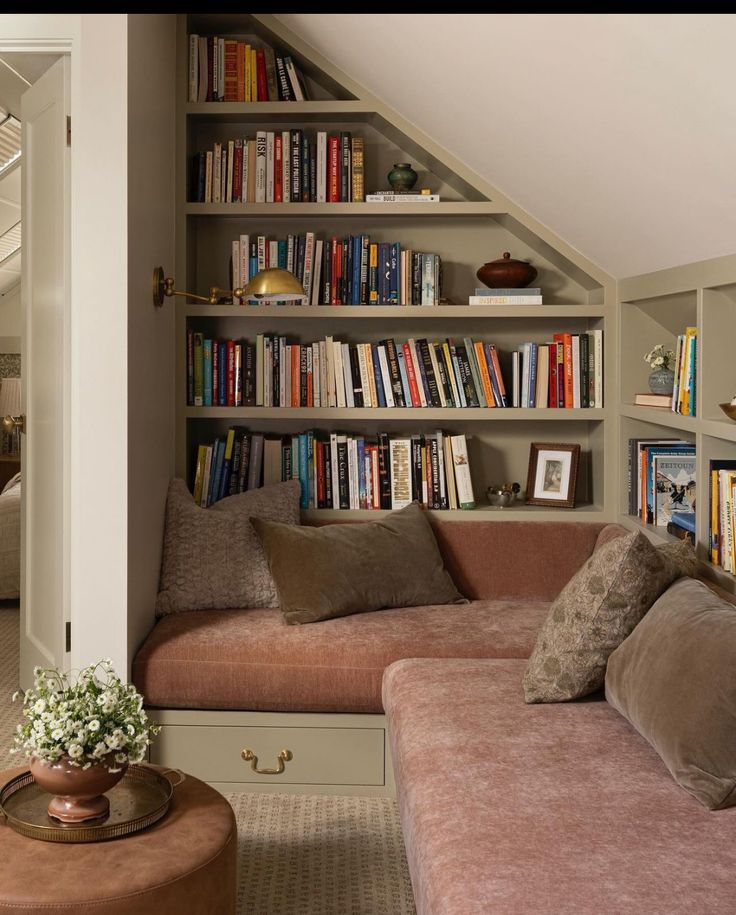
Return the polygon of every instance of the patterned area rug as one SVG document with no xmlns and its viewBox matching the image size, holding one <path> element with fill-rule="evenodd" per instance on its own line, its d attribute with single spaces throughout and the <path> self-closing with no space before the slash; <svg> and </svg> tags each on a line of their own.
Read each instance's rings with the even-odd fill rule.
<svg viewBox="0 0 736 915">
<path fill-rule="evenodd" d="M 228 799 L 236 814 L 239 835 L 238 912 L 246 915 L 411 915 L 415 911 L 396 805 L 392 799 L 324 796 L 297 796 L 281 794 L 229 794 Z M 12 734 L 20 718 L 18 705 L 9 700 L 17 687 L 18 663 L 18 608 L 0 602 L 0 770 L 19 763 L 9 752 Z"/>
</svg>

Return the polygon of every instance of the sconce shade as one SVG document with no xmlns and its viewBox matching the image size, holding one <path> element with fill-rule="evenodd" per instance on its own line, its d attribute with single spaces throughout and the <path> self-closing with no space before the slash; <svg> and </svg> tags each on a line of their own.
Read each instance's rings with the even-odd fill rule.
<svg viewBox="0 0 736 915">
<path fill-rule="evenodd" d="M 0 387 L 0 418 L 7 416 L 17 417 L 21 415 L 21 378 L 10 377 L 2 379 Z"/>
<path fill-rule="evenodd" d="M 287 270 L 282 268 L 267 268 L 256 273 L 252 280 L 243 288 L 243 297 L 291 299 L 304 298 L 305 294 L 303 286 L 297 278 Z"/>
</svg>

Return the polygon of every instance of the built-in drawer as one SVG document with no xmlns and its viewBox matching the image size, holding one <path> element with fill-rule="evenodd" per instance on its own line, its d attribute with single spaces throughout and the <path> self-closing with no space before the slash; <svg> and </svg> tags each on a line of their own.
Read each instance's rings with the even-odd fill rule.
<svg viewBox="0 0 736 915">
<path fill-rule="evenodd" d="M 175 725 L 165 724 L 151 748 L 151 761 L 161 765 L 185 768 L 187 772 L 209 783 L 251 783 L 274 784 L 382 786 L 385 782 L 385 732 L 383 728 L 277 727 L 239 726 Z M 242 756 L 249 749 L 257 759 L 257 769 L 278 769 L 281 751 L 289 751 L 291 758 L 283 762 L 283 771 L 279 774 L 259 774 Z"/>
</svg>

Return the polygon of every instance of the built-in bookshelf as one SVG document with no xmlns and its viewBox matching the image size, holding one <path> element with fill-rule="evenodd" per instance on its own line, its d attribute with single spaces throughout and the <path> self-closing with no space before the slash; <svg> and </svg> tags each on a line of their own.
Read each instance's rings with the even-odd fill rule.
<svg viewBox="0 0 736 915">
<path fill-rule="evenodd" d="M 442 302 L 432 306 L 370 305 L 212 305 L 177 302 L 177 472 L 193 486 L 198 449 L 237 424 L 267 435 L 292 436 L 313 430 L 321 434 L 410 436 L 441 429 L 445 435 L 466 435 L 477 509 L 442 511 L 442 518 L 526 519 L 608 520 L 617 514 L 615 405 L 617 333 L 615 285 L 611 278 L 397 114 L 316 53 L 271 15 L 181 14 L 178 25 L 177 103 L 177 250 L 175 272 L 178 287 L 204 293 L 211 285 L 230 286 L 232 242 L 242 236 L 262 235 L 273 238 L 310 233 L 325 239 L 368 234 L 375 243 L 399 242 L 403 249 L 439 254 L 442 262 Z M 190 330 L 213 339 L 255 340 L 259 334 L 282 334 L 295 343 L 334 339 L 375 344 L 387 338 L 441 340 L 470 338 L 492 344 L 507 356 L 527 341 L 548 342 L 558 333 L 577 335 L 603 331 L 604 405 L 593 408 L 452 408 L 192 406 L 187 403 L 187 335 Z M 193 202 L 191 191 L 191 166 L 194 155 L 235 138 L 255 138 L 258 132 L 282 133 L 300 129 L 307 135 L 347 133 L 364 141 L 364 192 L 388 189 L 386 175 L 395 162 L 411 162 L 419 175 L 418 185 L 440 196 L 440 203 Z M 189 102 L 189 35 L 234 39 L 256 48 L 265 45 L 290 58 L 301 75 L 308 101 Z M 518 481 L 525 487 L 531 441 L 578 442 L 582 450 L 575 510 L 544 509 L 519 503 L 503 510 L 489 506 L 484 498 L 487 485 Z M 468 299 L 479 285 L 475 270 L 505 252 L 534 264 L 544 305 L 468 306 Z M 304 518 L 381 517 L 382 511 L 308 509 Z"/>
<path fill-rule="evenodd" d="M 711 508 L 710 475 L 712 462 L 736 461 L 736 423 L 725 415 L 718 405 L 730 401 L 736 392 L 736 370 L 734 366 L 734 341 L 736 337 L 736 257 L 729 256 L 629 278 L 619 282 L 621 331 L 619 413 L 620 431 L 619 520 L 630 528 L 643 530 L 654 540 L 668 540 L 671 536 L 665 527 L 647 524 L 629 514 L 627 505 L 628 443 L 630 438 L 679 439 L 694 443 L 696 455 L 697 495 L 695 514 L 695 543 L 704 573 L 732 592 L 736 592 L 736 577 L 711 563 Z M 646 390 L 649 369 L 642 356 L 655 345 L 661 343 L 675 351 L 677 335 L 682 334 L 685 327 L 697 327 L 696 403 L 694 415 L 682 415 L 666 407 L 646 407 L 633 405 L 635 393 Z"/>
</svg>

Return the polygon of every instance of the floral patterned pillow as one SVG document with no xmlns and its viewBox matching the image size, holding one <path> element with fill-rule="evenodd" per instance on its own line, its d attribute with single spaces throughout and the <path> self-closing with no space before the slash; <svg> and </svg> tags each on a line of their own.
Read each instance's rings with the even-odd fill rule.
<svg viewBox="0 0 736 915">
<path fill-rule="evenodd" d="M 523 680 L 526 703 L 563 702 L 587 695 L 603 687 L 608 657 L 633 630 L 655 601 L 674 580 L 685 575 L 694 575 L 697 564 L 692 546 L 686 541 L 656 547 L 639 531 L 614 539 L 597 549 L 556 598 L 540 631 Z"/>
</svg>

